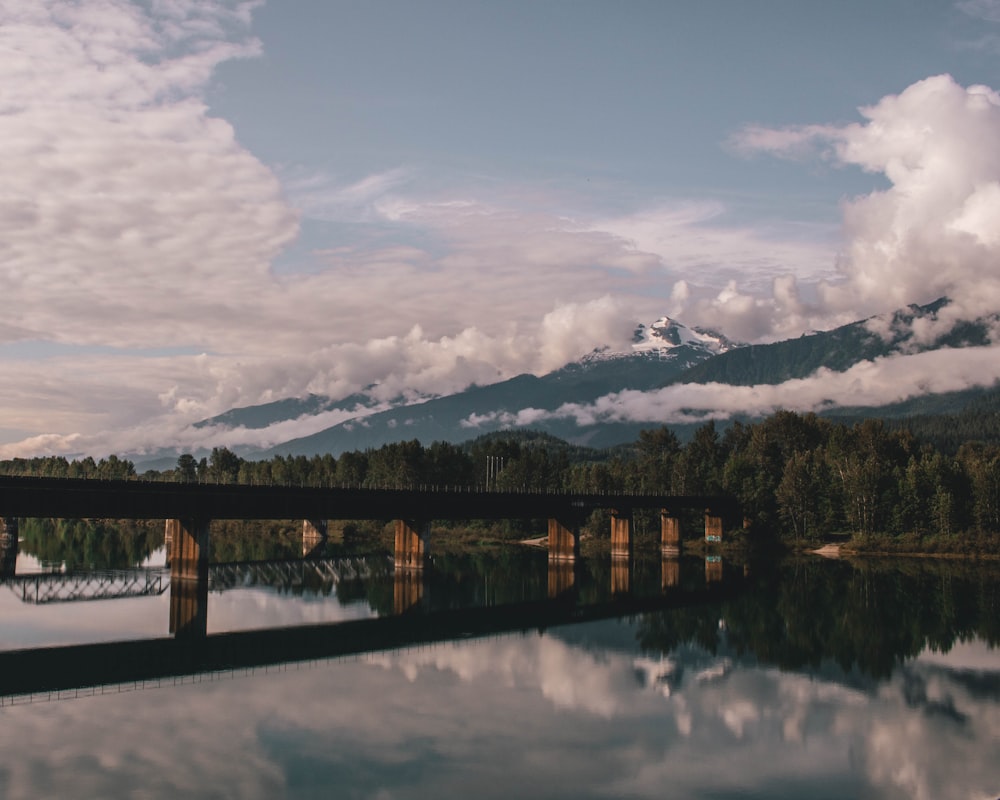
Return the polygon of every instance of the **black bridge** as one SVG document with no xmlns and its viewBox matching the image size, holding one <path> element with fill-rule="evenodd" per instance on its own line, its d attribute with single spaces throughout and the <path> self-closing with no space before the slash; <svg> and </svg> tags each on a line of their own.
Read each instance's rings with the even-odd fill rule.
<svg viewBox="0 0 1000 800">
<path fill-rule="evenodd" d="M 609 508 L 623 514 L 642 508 L 664 509 L 674 514 L 684 510 L 709 511 L 718 516 L 733 516 L 738 510 L 733 498 L 714 496 L 673 496 L 664 494 L 524 492 L 486 491 L 470 487 L 443 487 L 384 489 L 265 486 L 152 482 L 135 480 L 64 479 L 0 476 L 0 517 L 18 517 L 154 519 L 335 519 L 348 520 L 409 519 L 430 520 L 567 518 Z"/>
</svg>

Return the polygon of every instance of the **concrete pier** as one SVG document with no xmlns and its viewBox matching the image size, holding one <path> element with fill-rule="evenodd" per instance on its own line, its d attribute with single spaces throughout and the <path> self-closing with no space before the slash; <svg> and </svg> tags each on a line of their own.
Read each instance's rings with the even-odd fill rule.
<svg viewBox="0 0 1000 800">
<path fill-rule="evenodd" d="M 422 569 L 429 554 L 429 540 L 430 536 L 429 523 L 398 519 L 395 522 L 395 543 L 394 548 L 395 568 L 400 569 Z"/>
<path fill-rule="evenodd" d="M 681 545 L 681 528 L 679 519 L 666 509 L 661 509 L 661 548 L 664 553 L 675 556 L 680 553 Z"/>
<path fill-rule="evenodd" d="M 613 510 L 611 520 L 611 586 L 612 594 L 616 596 L 629 594 L 631 590 L 631 564 L 634 551 L 633 522 L 631 513 L 621 513 Z"/>
<path fill-rule="evenodd" d="M 613 558 L 623 558 L 628 559 L 632 557 L 634 547 L 632 517 L 630 513 L 624 514 L 613 510 L 611 520 L 611 552 Z"/>
<path fill-rule="evenodd" d="M 714 513 L 711 509 L 706 509 L 705 514 L 705 541 L 712 543 L 721 543 L 723 536 L 723 516 Z"/>
<path fill-rule="evenodd" d="M 549 518 L 548 523 L 548 547 L 549 561 L 575 561 L 579 556 L 579 526 L 574 522 L 563 519 Z"/>
</svg>

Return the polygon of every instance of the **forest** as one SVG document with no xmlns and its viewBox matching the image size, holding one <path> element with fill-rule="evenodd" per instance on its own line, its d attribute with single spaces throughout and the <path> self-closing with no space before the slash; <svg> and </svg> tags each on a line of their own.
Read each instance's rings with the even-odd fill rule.
<svg viewBox="0 0 1000 800">
<path fill-rule="evenodd" d="M 202 459 L 183 453 L 173 469 L 139 475 L 130 461 L 113 456 L 98 461 L 47 457 L 1 461 L 0 472 L 11 475 L 284 485 L 382 487 L 456 486 L 509 490 L 694 494 L 723 494 L 737 498 L 746 521 L 736 540 L 804 545 L 839 537 L 856 549 L 923 552 L 1000 553 L 1000 446 L 969 440 L 952 450 L 942 450 L 905 427 L 870 418 L 849 424 L 809 414 L 781 411 L 757 423 L 733 422 L 720 432 L 713 421 L 706 422 L 684 444 L 667 427 L 645 430 L 634 444 L 600 451 L 569 444 L 548 435 L 524 431 L 492 433 L 460 445 L 438 442 L 426 446 L 415 440 L 332 456 L 279 456 L 263 461 L 246 460 L 226 448 L 215 448 Z M 607 525 L 598 517 L 591 525 L 594 535 L 607 536 Z"/>
</svg>

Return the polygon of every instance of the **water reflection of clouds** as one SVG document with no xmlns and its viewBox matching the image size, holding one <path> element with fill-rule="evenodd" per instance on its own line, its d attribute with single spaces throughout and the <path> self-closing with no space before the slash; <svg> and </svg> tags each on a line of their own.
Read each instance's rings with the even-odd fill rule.
<svg viewBox="0 0 1000 800">
<path fill-rule="evenodd" d="M 472 794 L 479 797 L 731 797 L 752 795 L 774 797 L 994 798 L 1000 786 L 995 743 L 1000 740 L 1000 699 L 973 696 L 961 673 L 917 659 L 871 693 L 810 676 L 736 664 L 714 676 L 704 668 L 714 662 L 704 653 L 678 651 L 660 665 L 675 683 L 666 696 L 658 687 L 651 658 L 638 653 L 572 645 L 553 634 L 529 634 L 390 653 L 272 674 L 138 693 L 0 710 L 0 745 L 6 755 L 0 793 L 8 797 L 63 796 L 181 796 L 285 797 L 326 795 L 399 798 Z M 1000 654 L 992 650 L 992 678 L 1000 680 Z"/>
<path fill-rule="evenodd" d="M 169 634 L 169 590 L 158 596 L 124 598 L 111 600 L 63 602 L 38 605 L 22 601 L 14 587 L 0 586 L 0 650 L 39 646 L 52 646 L 163 637 Z M 365 601 L 342 604 L 335 594 L 289 594 L 262 587 L 247 587 L 209 593 L 208 602 L 208 629 L 210 633 L 263 628 L 340 622 L 377 616 Z"/>
<path fill-rule="evenodd" d="M 254 588 L 248 587 L 210 593 L 208 600 L 208 633 L 231 631 L 341 622 L 378 616 L 365 601 L 355 602 L 343 606 L 335 595 L 309 594 L 288 594 L 264 587 Z"/>
<path fill-rule="evenodd" d="M 168 633 L 169 613 L 169 598 L 167 592 L 163 595 L 96 602 L 84 601 L 36 605 L 22 601 L 13 587 L 0 586 L 0 649 L 4 649 L 151 638 L 164 636 Z"/>
</svg>

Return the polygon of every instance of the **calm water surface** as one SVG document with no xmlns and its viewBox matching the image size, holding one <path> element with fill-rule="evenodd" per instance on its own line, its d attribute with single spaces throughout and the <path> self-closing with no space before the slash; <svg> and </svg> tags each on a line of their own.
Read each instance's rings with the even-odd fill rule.
<svg viewBox="0 0 1000 800">
<path fill-rule="evenodd" d="M 679 564 L 639 561 L 626 588 L 635 596 L 651 597 L 671 588 L 739 584 L 738 594 L 717 602 L 588 622 L 524 630 L 312 662 L 157 681 L 143 688 L 115 685 L 61 696 L 5 697 L 0 712 L 0 798 L 72 797 L 369 798 L 479 797 L 710 798 L 1000 798 L 1000 569 L 967 564 L 798 561 L 777 565 L 722 565 L 688 557 Z M 544 552 L 514 551 L 439 558 L 425 579 L 400 589 L 386 560 L 373 559 L 364 575 L 278 579 L 248 570 L 215 583 L 208 599 L 207 633 L 375 619 L 402 611 L 412 618 L 453 608 L 544 601 L 550 586 Z M 22 587 L 8 579 L 0 588 L 0 650 L 168 637 L 170 590 L 140 598 L 27 603 Z M 610 601 L 614 578 L 609 559 L 586 560 L 561 600 L 583 608 Z M 43 568 L 29 552 L 19 554 L 19 576 Z M 154 571 L 165 562 L 160 550 L 142 564 Z"/>
</svg>

